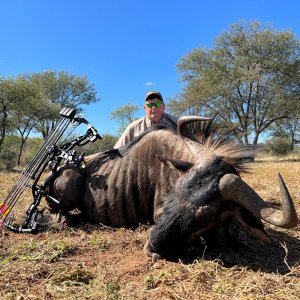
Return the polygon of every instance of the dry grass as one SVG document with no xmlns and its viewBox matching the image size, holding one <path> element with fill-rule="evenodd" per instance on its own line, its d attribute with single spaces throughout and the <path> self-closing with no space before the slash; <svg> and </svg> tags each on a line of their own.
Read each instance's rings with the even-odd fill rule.
<svg viewBox="0 0 300 300">
<path fill-rule="evenodd" d="M 258 162 L 275 162 L 273 161 L 280 162 L 286 162 L 299 161 L 300 159 L 300 148 L 297 148 L 297 149 L 290 153 L 284 156 L 274 156 L 265 152 L 262 151 L 262 152 L 257 153 L 256 158 L 255 160 Z"/>
<path fill-rule="evenodd" d="M 269 234 L 278 242 L 278 246 L 265 246 L 256 241 L 250 240 L 241 248 L 224 252 L 203 251 L 202 253 L 189 253 L 178 262 L 162 261 L 152 262 L 144 255 L 142 250 L 147 234 L 147 226 L 140 226 L 137 230 L 109 228 L 84 224 L 76 228 L 60 229 L 56 228 L 34 235 L 13 233 L 0 227 L 0 299 L 129 299 L 270 299 L 299 299 L 300 291 L 300 241 L 299 226 L 291 230 L 279 230 L 273 227 L 267 227 Z M 300 162 L 260 161 L 252 164 L 253 173 L 242 176 L 266 201 L 278 201 L 280 194 L 275 176 L 276 172 L 280 171 L 294 199 L 299 213 L 300 193 Z M 15 180 L 15 174 L 1 174 L 0 184 L 2 197 L 8 189 L 7 185 Z"/>
</svg>

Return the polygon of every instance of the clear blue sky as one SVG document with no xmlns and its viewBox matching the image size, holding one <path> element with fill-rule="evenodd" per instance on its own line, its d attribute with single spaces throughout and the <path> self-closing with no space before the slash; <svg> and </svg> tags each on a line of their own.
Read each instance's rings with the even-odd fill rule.
<svg viewBox="0 0 300 300">
<path fill-rule="evenodd" d="M 108 117 L 119 106 L 129 103 L 136 104 L 142 108 L 145 93 L 150 90 L 159 90 L 167 100 L 180 92 L 182 85 L 178 82 L 179 76 L 176 71 L 176 66 L 182 57 L 195 48 L 202 47 L 209 48 L 213 46 L 214 39 L 229 28 L 232 24 L 242 20 L 258 21 L 269 24 L 279 31 L 292 31 L 298 39 L 300 35 L 300 0 L 214 0 L 208 1 L 192 0 L 49 0 L 0 0 L 0 76 L 8 77 L 26 73 L 41 72 L 48 70 L 64 71 L 81 76 L 87 76 L 95 85 L 101 101 L 84 108 L 85 117 L 102 133 L 116 133 L 118 125 Z M 144 116 L 141 109 L 136 116 Z"/>
</svg>

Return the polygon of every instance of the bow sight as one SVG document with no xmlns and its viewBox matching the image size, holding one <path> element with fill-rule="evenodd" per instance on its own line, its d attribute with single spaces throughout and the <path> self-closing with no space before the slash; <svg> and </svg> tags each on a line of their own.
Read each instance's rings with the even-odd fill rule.
<svg viewBox="0 0 300 300">
<path fill-rule="evenodd" d="M 0 221 L 8 228 L 16 232 L 36 232 L 43 217 L 42 211 L 38 209 L 42 196 L 56 203 L 60 201 L 48 194 L 47 188 L 52 181 L 56 178 L 59 168 L 66 165 L 71 164 L 78 166 L 83 163 L 83 154 L 77 157 L 74 147 L 83 145 L 101 138 L 94 127 L 90 125 L 88 121 L 82 117 L 82 115 L 76 114 L 76 110 L 64 108 L 60 113 L 60 119 L 38 152 L 25 170 L 23 171 L 13 187 L 4 200 L 0 204 Z M 68 128 L 74 129 L 81 124 L 86 124 L 87 128 L 86 133 L 68 142 L 63 143 L 62 140 Z M 43 172 L 48 166 L 51 171 L 51 175 L 47 177 L 45 181 L 39 184 Z M 30 190 L 34 199 L 26 197 L 26 191 Z"/>
</svg>

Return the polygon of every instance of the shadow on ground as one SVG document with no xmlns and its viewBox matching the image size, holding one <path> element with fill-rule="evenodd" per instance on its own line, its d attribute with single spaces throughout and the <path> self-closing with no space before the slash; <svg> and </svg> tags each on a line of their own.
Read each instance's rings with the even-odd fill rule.
<svg viewBox="0 0 300 300">
<path fill-rule="evenodd" d="M 215 260 L 219 261 L 223 266 L 228 267 L 237 266 L 246 267 L 254 271 L 259 271 L 270 273 L 274 273 L 283 275 L 291 272 L 292 268 L 299 267 L 300 261 L 300 240 L 296 237 L 290 235 L 284 232 L 280 232 L 269 229 L 268 232 L 270 236 L 274 241 L 274 245 L 266 245 L 257 240 L 247 240 L 244 244 L 232 249 L 223 250 L 223 251 L 213 249 L 213 250 L 206 249 L 202 250 L 202 254 L 199 258 L 199 249 L 189 251 L 187 255 L 182 258 L 183 263 L 188 264 L 198 259 Z"/>
</svg>

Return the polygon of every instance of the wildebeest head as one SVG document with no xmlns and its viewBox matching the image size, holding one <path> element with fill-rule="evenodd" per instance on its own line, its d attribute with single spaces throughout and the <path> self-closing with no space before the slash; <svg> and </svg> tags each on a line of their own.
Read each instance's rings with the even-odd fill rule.
<svg viewBox="0 0 300 300">
<path fill-rule="evenodd" d="M 223 239 L 226 243 L 231 239 L 229 226 L 234 222 L 251 234 L 266 242 L 271 240 L 265 233 L 261 220 L 282 228 L 290 228 L 296 226 L 298 221 L 294 205 L 284 182 L 278 173 L 278 177 L 282 198 L 282 210 L 271 208 L 240 176 L 240 172 L 244 170 L 244 160 L 254 156 L 254 148 L 234 143 L 225 138 L 219 138 L 213 141 L 211 133 L 210 138 L 201 140 L 201 148 L 196 140 L 185 139 L 186 146 L 195 158 L 194 163 L 163 157 L 157 157 L 166 165 L 183 173 L 177 181 L 172 192 L 165 202 L 161 216 L 151 231 L 145 249 L 146 253 L 152 257 L 156 257 L 168 255 L 187 247 L 199 243 L 203 238 L 209 241 L 213 237 L 217 237 L 217 242 Z M 187 118 L 178 125 L 179 134 L 184 131 L 183 127 L 188 123 L 192 123 L 193 119 Z"/>
</svg>

